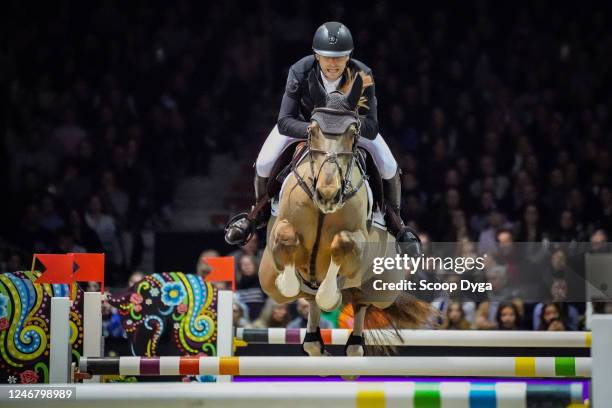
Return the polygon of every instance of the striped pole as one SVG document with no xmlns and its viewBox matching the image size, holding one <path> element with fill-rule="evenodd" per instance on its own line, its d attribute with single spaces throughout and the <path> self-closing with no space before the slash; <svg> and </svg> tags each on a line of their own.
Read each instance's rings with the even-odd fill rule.
<svg viewBox="0 0 612 408">
<path fill-rule="evenodd" d="M 273 408 L 290 406 L 294 408 L 309 407 L 319 404 L 341 408 L 372 408 L 383 407 L 432 408 L 452 407 L 471 408 L 524 408 L 536 406 L 565 407 L 569 406 L 578 407 L 584 406 L 582 384 L 576 383 L 561 385 L 530 385 L 518 382 L 494 383 L 444 382 L 416 383 L 412 382 L 392 383 L 325 383 L 308 382 L 304 383 L 243 384 L 235 383 L 149 383 L 77 384 L 75 403 L 90 408 L 102 408 L 126 406 L 133 408 L 171 407 L 176 408 L 200 406 L 223 407 Z M 4 398 L 0 395 L 1 406 L 22 406 L 23 401 Z M 53 407 L 56 400 L 51 399 L 44 404 Z M 35 387 L 46 387 L 43 383 Z M 62 405 L 67 401 L 57 401 Z"/>
<path fill-rule="evenodd" d="M 378 376 L 433 376 L 488 377 L 533 377 L 544 378 L 567 377 L 582 377 L 589 378 L 591 374 L 591 358 L 557 357 L 113 357 L 107 358 L 81 357 L 80 362 L 80 371 L 96 375 L 137 375 L 149 376 L 172 375 L 227 375 L 266 376 L 330 376 L 334 375 L 347 376 L 357 375 Z"/>
<path fill-rule="evenodd" d="M 558 332 L 536 331 L 501 331 L 419 330 L 399 330 L 401 338 L 396 335 L 394 331 L 371 331 L 365 330 L 366 339 L 377 339 L 387 345 L 398 346 L 430 346 L 453 347 L 533 347 L 556 348 L 591 348 L 591 332 Z M 302 344 L 307 329 L 266 328 L 258 329 L 236 328 L 236 338 L 252 344 Z M 322 329 L 321 332 L 324 342 L 329 345 L 345 345 L 347 341 L 351 331 L 346 329 Z"/>
</svg>

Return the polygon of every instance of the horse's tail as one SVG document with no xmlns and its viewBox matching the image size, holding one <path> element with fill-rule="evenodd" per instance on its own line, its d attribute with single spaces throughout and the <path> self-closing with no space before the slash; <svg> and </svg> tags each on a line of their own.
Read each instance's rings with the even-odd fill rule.
<svg viewBox="0 0 612 408">
<path fill-rule="evenodd" d="M 405 293 L 401 293 L 392 305 L 385 309 L 381 309 L 373 306 L 368 307 L 365 318 L 364 328 L 368 329 L 368 334 L 365 340 L 368 350 L 368 354 L 377 355 L 388 355 L 396 352 L 396 348 L 389 344 L 389 338 L 394 336 L 400 341 L 404 341 L 400 332 L 401 329 L 412 329 L 421 328 L 426 325 L 435 326 L 439 312 L 427 302 L 420 300 L 409 294 Z"/>
</svg>

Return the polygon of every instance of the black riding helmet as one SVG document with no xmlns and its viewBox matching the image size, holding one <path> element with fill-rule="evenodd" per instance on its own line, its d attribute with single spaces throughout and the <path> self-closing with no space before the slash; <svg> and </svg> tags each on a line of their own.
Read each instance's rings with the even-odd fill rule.
<svg viewBox="0 0 612 408">
<path fill-rule="evenodd" d="M 352 36 L 348 28 L 341 23 L 337 22 L 326 22 L 317 29 L 314 35 L 312 48 L 315 53 L 327 57 L 337 57 L 350 55 L 354 48 Z"/>
</svg>

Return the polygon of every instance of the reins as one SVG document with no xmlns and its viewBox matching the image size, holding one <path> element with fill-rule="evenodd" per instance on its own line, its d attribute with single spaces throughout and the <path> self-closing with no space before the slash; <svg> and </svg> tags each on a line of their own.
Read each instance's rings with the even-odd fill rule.
<svg viewBox="0 0 612 408">
<path fill-rule="evenodd" d="M 357 146 L 360 136 L 360 123 L 357 119 L 357 129 L 353 136 L 354 137 L 351 151 L 332 152 L 312 147 L 312 133 L 309 128 L 307 143 L 306 154 L 308 157 L 311 176 L 311 185 L 298 173 L 297 168 L 300 163 L 296 163 L 291 170 L 295 176 L 298 184 L 314 203 L 316 201 L 316 188 L 317 182 L 324 165 L 329 162 L 336 166 L 341 177 L 341 187 L 339 191 L 339 209 L 351 198 L 355 195 L 364 184 L 367 178 L 365 171 L 359 157 Z M 313 110 L 313 114 L 318 111 L 332 113 L 338 115 L 343 115 L 358 116 L 353 111 L 345 111 L 327 108 L 317 108 Z M 345 174 L 337 158 L 342 156 L 349 156 L 350 158 Z M 353 170 L 356 165 L 360 173 L 360 179 L 355 187 L 351 180 Z M 316 172 L 314 154 L 321 154 L 326 156 Z"/>
</svg>

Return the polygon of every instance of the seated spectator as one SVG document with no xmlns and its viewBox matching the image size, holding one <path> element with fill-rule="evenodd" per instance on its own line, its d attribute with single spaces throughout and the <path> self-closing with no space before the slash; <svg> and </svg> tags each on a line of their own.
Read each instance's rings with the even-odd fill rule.
<svg viewBox="0 0 612 408">
<path fill-rule="evenodd" d="M 211 257 L 218 257 L 220 256 L 219 252 L 215 250 L 210 249 L 208 250 L 204 250 L 200 255 L 197 262 L 196 267 L 196 272 L 200 277 L 205 278 L 211 272 L 212 268 L 206 261 L 205 259 Z"/>
<path fill-rule="evenodd" d="M 550 287 L 550 295 L 551 300 L 563 313 L 565 325 L 568 330 L 577 330 L 580 319 L 580 314 L 575 306 L 567 303 L 568 286 L 565 277 L 554 277 Z M 535 307 L 533 313 L 533 330 L 539 330 L 544 307 L 548 303 L 538 303 Z"/>
<path fill-rule="evenodd" d="M 234 327 L 238 327 L 245 328 L 251 327 L 251 324 L 247 317 L 248 313 L 246 305 L 245 305 L 234 299 L 233 304 L 233 323 Z"/>
<path fill-rule="evenodd" d="M 72 231 L 66 228 L 61 228 L 57 233 L 56 248 L 53 250 L 59 253 L 83 253 L 87 252 L 85 248 L 81 246 L 76 243 Z"/>
<path fill-rule="evenodd" d="M 517 237 L 517 242 L 540 242 L 544 238 L 544 234 L 542 230 L 541 225 L 538 207 L 533 204 L 531 204 L 524 207 L 521 223 L 520 222 Z"/>
<path fill-rule="evenodd" d="M 301 298 L 297 300 L 297 309 L 298 317 L 297 317 L 288 323 L 287 328 L 293 328 L 291 329 L 302 328 L 306 328 L 307 326 L 310 307 L 309 302 L 305 299 Z M 327 320 L 323 317 L 320 318 L 319 327 L 322 329 L 332 329 L 332 324 Z"/>
<path fill-rule="evenodd" d="M 102 304 L 102 335 L 106 338 L 127 338 L 125 331 L 122 326 L 120 316 L 117 311 L 106 299 L 106 297 L 103 297 Z"/>
<path fill-rule="evenodd" d="M 100 198 L 96 195 L 90 197 L 88 209 L 85 215 L 85 220 L 88 226 L 96 232 L 104 250 L 105 256 L 107 275 L 107 280 L 111 285 L 119 283 L 122 280 L 120 275 L 122 272 L 121 267 L 123 263 L 123 249 L 120 242 L 115 219 L 111 216 L 105 213 Z"/>
<path fill-rule="evenodd" d="M 255 233 L 250 240 L 243 246 L 229 253 L 228 256 L 233 256 L 235 260 L 236 276 L 235 278 L 237 282 L 240 278 L 239 264 L 240 260 L 243 255 L 249 255 L 253 257 L 256 264 L 259 265 L 263 251 L 259 247 L 259 241 L 258 237 Z"/>
<path fill-rule="evenodd" d="M 54 200 L 51 196 L 45 196 L 42 201 L 40 212 L 40 226 L 48 232 L 53 233 L 57 231 L 65 226 L 65 222 L 63 218 L 58 214 Z"/>
<path fill-rule="evenodd" d="M 94 253 L 99 253 L 104 252 L 100 239 L 95 232 L 87 225 L 81 212 L 74 208 L 69 210 L 68 217 L 68 227 L 71 231 L 75 239 L 76 244 L 85 248 L 87 252 Z"/>
<path fill-rule="evenodd" d="M 566 329 L 565 317 L 561 308 L 560 304 L 556 303 L 547 303 L 542 305 L 542 312 L 540 316 L 538 330 L 543 331 L 565 331 Z"/>
<path fill-rule="evenodd" d="M 258 328 L 286 328 L 291 319 L 287 304 L 279 304 L 270 298 L 268 298 L 258 318 L 253 323 L 253 327 Z"/>
<path fill-rule="evenodd" d="M 521 316 L 518 307 L 514 303 L 508 302 L 500 304 L 498 308 L 496 317 L 497 325 L 497 330 L 519 330 L 522 328 L 521 321 Z"/>
<path fill-rule="evenodd" d="M 466 319 L 465 313 L 461 303 L 459 302 L 450 302 L 447 308 L 445 315 L 444 320 L 440 328 L 446 330 L 467 330 L 471 329 L 471 325 Z"/>
<path fill-rule="evenodd" d="M 500 303 L 512 301 L 516 306 L 522 315 L 523 305 L 522 300 L 514 296 L 512 288 L 508 286 L 506 270 L 506 266 L 496 265 L 494 266 L 488 266 L 486 270 L 486 281 L 492 284 L 492 290 L 489 294 L 489 300 L 480 303 L 476 311 L 475 327 L 478 329 L 496 329 L 498 325 L 496 317 Z"/>
<path fill-rule="evenodd" d="M 253 256 L 245 254 L 241 256 L 238 265 L 239 274 L 240 278 L 237 282 L 237 289 L 236 293 L 239 301 L 248 307 L 248 319 L 252 321 L 256 320 L 259 316 L 266 300 L 266 296 L 262 290 L 260 284 L 256 265 Z"/>
<path fill-rule="evenodd" d="M 444 291 L 440 291 L 431 303 L 435 307 L 440 311 L 441 316 L 446 316 L 448 313 L 448 308 L 453 304 L 457 304 L 461 305 L 463 315 L 470 325 L 475 320 L 476 303 L 469 298 L 464 291 L 458 291 L 452 295 Z M 453 272 L 444 279 L 445 282 L 460 285 L 461 276 Z"/>
</svg>

